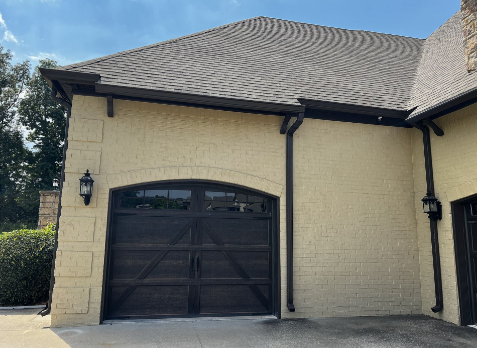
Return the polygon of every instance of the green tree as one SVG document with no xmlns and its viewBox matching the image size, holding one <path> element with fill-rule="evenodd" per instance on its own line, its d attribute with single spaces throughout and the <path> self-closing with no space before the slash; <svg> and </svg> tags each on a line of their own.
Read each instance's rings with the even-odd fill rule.
<svg viewBox="0 0 477 348">
<path fill-rule="evenodd" d="M 18 112 L 18 118 L 21 124 L 29 131 L 27 140 L 33 144 L 32 150 L 27 157 L 27 167 L 25 171 L 25 184 L 21 193 L 18 198 L 18 203 L 36 222 L 38 218 L 39 198 L 39 191 L 52 189 L 53 180 L 60 176 L 66 116 L 66 110 L 51 99 L 51 89 L 40 73 L 39 68 L 55 68 L 58 64 L 51 59 L 41 60 L 27 83 L 25 94 L 19 105 Z"/>
<path fill-rule="evenodd" d="M 21 190 L 21 179 L 24 174 L 24 167 L 25 161 L 28 151 L 25 147 L 21 130 L 16 120 L 16 113 L 20 100 L 22 94 L 29 79 L 30 63 L 27 61 L 13 65 L 11 61 L 13 57 L 9 50 L 4 51 L 4 47 L 0 45 L 0 222 L 15 222 L 25 218 L 25 213 L 18 205 L 16 198 L 18 191 Z"/>
</svg>

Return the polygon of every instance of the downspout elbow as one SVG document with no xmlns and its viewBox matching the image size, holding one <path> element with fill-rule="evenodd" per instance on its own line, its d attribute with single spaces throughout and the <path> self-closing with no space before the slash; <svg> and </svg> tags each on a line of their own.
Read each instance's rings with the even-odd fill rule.
<svg viewBox="0 0 477 348">
<path fill-rule="evenodd" d="M 443 309 L 443 298 L 436 298 L 436 304 L 435 306 L 431 308 L 432 312 L 437 313 L 442 311 Z"/>
</svg>

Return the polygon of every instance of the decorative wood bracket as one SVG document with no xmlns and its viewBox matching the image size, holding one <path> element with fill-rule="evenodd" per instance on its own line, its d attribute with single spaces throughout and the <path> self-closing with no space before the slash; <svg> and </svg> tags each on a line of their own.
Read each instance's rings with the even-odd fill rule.
<svg viewBox="0 0 477 348">
<path fill-rule="evenodd" d="M 435 135 L 439 136 L 443 136 L 444 134 L 443 130 L 436 124 L 431 120 L 427 118 L 422 120 L 423 124 L 431 128 L 435 134 Z"/>
<path fill-rule="evenodd" d="M 280 129 L 280 134 L 285 134 L 287 132 L 287 128 L 290 120 L 292 116 L 292 114 L 287 114 L 284 118 L 282 125 Z"/>
</svg>

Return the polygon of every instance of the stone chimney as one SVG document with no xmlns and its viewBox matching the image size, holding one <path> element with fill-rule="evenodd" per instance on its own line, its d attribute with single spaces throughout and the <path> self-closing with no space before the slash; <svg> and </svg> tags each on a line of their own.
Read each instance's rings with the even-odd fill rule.
<svg viewBox="0 0 477 348">
<path fill-rule="evenodd" d="M 466 60 L 467 70 L 471 72 L 477 69 L 477 34 L 476 30 L 477 8 L 477 0 L 461 0 L 461 9 L 463 29 L 464 43 Z"/>
</svg>

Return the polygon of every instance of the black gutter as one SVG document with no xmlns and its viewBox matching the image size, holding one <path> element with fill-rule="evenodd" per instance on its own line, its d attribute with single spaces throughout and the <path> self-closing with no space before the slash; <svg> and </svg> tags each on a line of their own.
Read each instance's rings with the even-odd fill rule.
<svg viewBox="0 0 477 348">
<path fill-rule="evenodd" d="M 231 108 L 261 110 L 275 112 L 303 112 L 305 107 L 301 105 L 284 104 L 278 103 L 255 101 L 220 97 L 200 95 L 179 92 L 161 91 L 141 88 L 117 86 L 100 83 L 95 83 L 95 92 L 110 95 L 119 95 L 137 97 L 151 99 L 159 99 L 179 102 L 183 102 L 207 105 L 228 107 Z"/>
<path fill-rule="evenodd" d="M 437 223 L 437 218 L 429 216 L 430 223 L 431 241 L 433 261 L 435 292 L 436 305 L 430 309 L 435 313 L 442 311 L 443 307 L 443 298 L 442 281 L 439 246 Z M 412 124 L 418 129 L 422 131 L 423 135 L 424 152 L 426 176 L 427 190 L 427 194 L 435 197 L 435 191 L 434 184 L 432 160 L 430 136 L 430 132 L 428 127 L 421 124 Z"/>
<path fill-rule="evenodd" d="M 331 111 L 354 114 L 361 114 L 369 116 L 385 117 L 401 119 L 404 120 L 411 114 L 414 109 L 410 110 L 403 110 L 383 108 L 359 105 L 342 103 L 315 100 L 300 98 L 297 99 L 302 105 L 306 105 L 307 109 L 313 109 L 323 111 Z"/>
<path fill-rule="evenodd" d="M 313 109 L 308 107 L 307 104 L 305 114 L 305 118 L 318 119 L 323 120 L 354 123 L 396 127 L 411 128 L 413 127 L 402 118 L 390 117 L 353 113 L 336 111 L 324 110 Z"/>
<path fill-rule="evenodd" d="M 293 182 L 294 184 L 293 175 L 293 135 L 303 122 L 304 118 L 304 113 L 298 113 L 297 119 L 288 130 L 286 137 L 286 229 L 287 251 L 287 307 L 290 312 L 295 312 L 295 307 L 293 301 Z"/>
<path fill-rule="evenodd" d="M 51 81 L 55 80 L 74 85 L 87 85 L 94 86 L 94 91 L 102 97 L 112 96 L 114 97 L 118 96 L 133 97 L 147 99 L 156 99 L 181 103 L 198 104 L 230 108 L 282 113 L 292 112 L 293 113 L 304 112 L 305 107 L 298 104 L 289 104 L 248 100 L 230 98 L 177 92 L 165 91 L 142 88 L 111 85 L 100 82 L 102 77 L 98 74 L 82 73 L 62 70 L 41 68 L 40 70 L 43 76 Z"/>
<path fill-rule="evenodd" d="M 58 92 L 57 87 L 60 84 L 56 81 L 52 81 L 53 86 L 51 93 L 51 98 L 56 102 L 66 108 L 67 114 L 65 129 L 65 138 L 63 148 L 63 154 L 61 172 L 61 176 L 59 186 L 59 196 L 58 205 L 56 226 L 55 231 L 55 237 L 50 278 L 49 298 L 46 306 L 43 310 L 38 313 L 42 316 L 48 315 L 51 311 L 53 291 L 54 286 L 55 282 L 55 267 L 56 257 L 58 246 L 58 235 L 61 212 L 62 193 L 65 179 L 65 168 L 66 154 L 68 146 L 68 137 L 69 123 L 71 115 L 71 108 L 72 104 L 69 100 L 65 100 L 57 97 Z"/>
<path fill-rule="evenodd" d="M 41 68 L 39 69 L 41 74 L 49 80 L 52 81 L 62 81 L 63 83 L 86 84 L 94 84 L 100 80 L 100 75 L 98 74 L 86 73 L 67 71 L 55 69 Z"/>
</svg>

